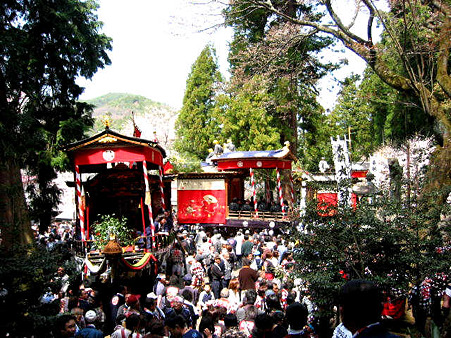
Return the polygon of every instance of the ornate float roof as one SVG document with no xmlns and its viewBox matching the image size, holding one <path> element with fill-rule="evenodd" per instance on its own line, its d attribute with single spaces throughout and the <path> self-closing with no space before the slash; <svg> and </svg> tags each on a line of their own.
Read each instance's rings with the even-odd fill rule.
<svg viewBox="0 0 451 338">
<path fill-rule="evenodd" d="M 65 147 L 65 151 L 69 154 L 75 165 L 92 165 L 123 162 L 141 162 L 145 160 L 150 164 L 159 165 L 163 166 L 163 158 L 167 156 L 165 150 L 156 142 L 135 137 L 126 136 L 112 130 L 107 127 L 105 130 L 89 138 L 70 144 Z"/>
<path fill-rule="evenodd" d="M 268 168 L 291 169 L 291 162 L 298 160 L 286 145 L 284 148 L 278 150 L 256 151 L 238 151 L 225 153 L 217 157 L 212 158 L 212 161 L 216 163 L 218 170 L 230 170 L 254 168 L 254 169 L 263 168 Z"/>
</svg>

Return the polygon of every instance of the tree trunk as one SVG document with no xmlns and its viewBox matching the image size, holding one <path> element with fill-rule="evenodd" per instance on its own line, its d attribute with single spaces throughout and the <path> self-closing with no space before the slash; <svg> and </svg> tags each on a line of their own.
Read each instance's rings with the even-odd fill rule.
<svg viewBox="0 0 451 338">
<path fill-rule="evenodd" d="M 13 159 L 6 158 L 2 156 L 0 159 L 0 223 L 1 237 L 0 246 L 7 250 L 10 250 L 17 246 L 31 244 L 33 243 L 33 235 L 28 216 L 28 213 L 25 201 L 25 197 L 20 170 L 20 168 Z"/>
</svg>

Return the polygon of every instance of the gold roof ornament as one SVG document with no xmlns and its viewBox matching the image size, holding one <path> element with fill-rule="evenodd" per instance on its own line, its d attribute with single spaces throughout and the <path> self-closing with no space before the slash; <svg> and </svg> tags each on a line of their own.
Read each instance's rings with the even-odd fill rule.
<svg viewBox="0 0 451 338">
<path fill-rule="evenodd" d="M 106 115 L 105 115 L 101 118 L 103 125 L 104 123 L 105 129 L 110 129 L 111 123 L 110 116 Z"/>
</svg>

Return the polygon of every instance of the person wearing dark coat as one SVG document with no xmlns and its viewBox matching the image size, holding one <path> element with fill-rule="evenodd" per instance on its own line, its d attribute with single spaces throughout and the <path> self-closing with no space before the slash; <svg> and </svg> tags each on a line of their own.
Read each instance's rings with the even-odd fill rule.
<svg viewBox="0 0 451 338">
<path fill-rule="evenodd" d="M 342 287 L 340 295 L 340 312 L 342 321 L 345 327 L 352 333 L 354 338 L 374 337 L 383 338 L 393 338 L 398 336 L 390 333 L 387 329 L 381 322 L 381 317 L 383 306 L 383 296 L 379 287 L 373 282 L 366 280 L 358 279 L 360 280 L 352 280 L 348 282 Z"/>
<path fill-rule="evenodd" d="M 224 272 L 222 268 L 221 267 L 221 261 L 222 261 L 219 255 L 216 255 L 214 259 L 214 263 L 211 265 L 210 270 L 212 281 L 211 280 L 212 290 L 216 299 L 220 299 L 220 292 L 222 288 L 221 285 L 222 285 L 222 281 L 224 277 Z"/>
</svg>

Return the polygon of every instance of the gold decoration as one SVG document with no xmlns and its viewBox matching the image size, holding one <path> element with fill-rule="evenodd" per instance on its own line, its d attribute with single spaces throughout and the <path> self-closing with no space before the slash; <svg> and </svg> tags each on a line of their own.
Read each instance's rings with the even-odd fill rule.
<svg viewBox="0 0 451 338">
<path fill-rule="evenodd" d="M 117 142 L 117 138 L 109 136 L 104 136 L 98 141 L 101 143 L 112 143 Z"/>
<path fill-rule="evenodd" d="M 107 115 L 105 115 L 101 118 L 104 125 L 105 125 L 105 129 L 109 129 L 111 124 L 110 117 Z"/>
</svg>

